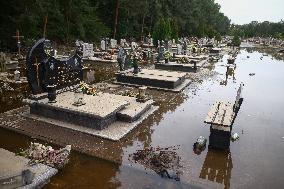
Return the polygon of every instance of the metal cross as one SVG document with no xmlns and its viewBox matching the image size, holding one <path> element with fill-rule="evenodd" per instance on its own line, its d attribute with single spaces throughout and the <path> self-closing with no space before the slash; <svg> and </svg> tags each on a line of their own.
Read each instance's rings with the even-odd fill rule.
<svg viewBox="0 0 284 189">
<path fill-rule="evenodd" d="M 18 39 L 17 40 L 18 54 L 19 56 L 20 54 L 20 50 L 21 46 L 20 43 L 21 45 L 20 38 L 24 38 L 24 36 L 20 36 L 19 29 L 18 31 L 17 29 L 16 34 L 17 35 L 11 37 Z"/>
<path fill-rule="evenodd" d="M 37 82 L 38 87 L 39 85 L 39 67 L 40 63 L 37 62 L 37 58 L 35 58 L 35 64 L 32 65 L 35 66 L 36 66 L 36 70 Z"/>
</svg>

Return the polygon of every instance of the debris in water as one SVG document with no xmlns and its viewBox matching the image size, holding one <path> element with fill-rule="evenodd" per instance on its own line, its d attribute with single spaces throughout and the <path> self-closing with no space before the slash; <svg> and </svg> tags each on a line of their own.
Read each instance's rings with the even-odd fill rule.
<svg viewBox="0 0 284 189">
<path fill-rule="evenodd" d="M 207 140 L 205 137 L 201 136 L 196 140 L 198 141 L 194 143 L 194 146 L 193 144 L 195 154 L 199 154 L 197 155 L 201 154 L 202 151 L 205 150 L 206 146 Z"/>
<path fill-rule="evenodd" d="M 254 73 L 250 73 L 249 76 L 254 76 L 256 74 Z"/>
<path fill-rule="evenodd" d="M 239 135 L 236 133 L 235 133 L 231 136 L 231 140 L 234 141 L 238 140 L 239 139 Z"/>
<path fill-rule="evenodd" d="M 162 177 L 165 178 L 174 179 L 177 181 L 181 180 L 180 179 L 180 175 L 183 173 L 178 169 L 181 168 L 180 162 L 180 158 L 174 150 L 178 149 L 175 147 L 162 148 L 158 147 L 157 148 L 149 147 L 151 148 L 146 148 L 142 150 L 138 150 L 138 151 L 130 155 L 129 156 L 129 160 L 132 161 L 134 160 L 135 163 L 140 163 L 140 164 L 145 166 L 145 168 L 148 168 L 154 171 Z"/>
<path fill-rule="evenodd" d="M 23 156 L 30 159 L 30 164 L 33 164 L 42 163 L 47 165 L 58 169 L 62 168 L 68 163 L 71 150 L 71 145 L 68 145 L 64 148 L 58 149 L 60 150 L 55 150 L 50 146 L 46 146 L 42 144 L 38 143 L 33 143 L 32 141 L 29 147 L 29 148 L 18 153 L 18 155 Z"/>
</svg>

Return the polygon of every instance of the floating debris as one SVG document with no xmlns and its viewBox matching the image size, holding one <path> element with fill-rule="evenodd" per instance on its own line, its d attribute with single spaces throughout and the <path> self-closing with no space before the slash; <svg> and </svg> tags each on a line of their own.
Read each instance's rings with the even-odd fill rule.
<svg viewBox="0 0 284 189">
<path fill-rule="evenodd" d="M 250 73 L 249 76 L 254 76 L 256 74 L 254 73 Z"/>
<path fill-rule="evenodd" d="M 201 136 L 197 139 L 197 143 L 196 141 L 193 146 L 194 150 L 194 153 L 198 155 L 202 153 L 201 152 L 205 150 L 206 146 L 207 140 L 205 137 Z"/>
<path fill-rule="evenodd" d="M 238 140 L 239 139 L 239 135 L 236 133 L 235 133 L 231 136 L 231 140 L 234 141 Z"/>
<path fill-rule="evenodd" d="M 165 178 L 174 179 L 177 181 L 181 180 L 180 179 L 180 175 L 183 173 L 178 169 L 181 168 L 180 162 L 180 158 L 174 150 L 177 148 L 173 147 L 163 148 L 155 148 L 151 147 L 142 150 L 138 150 L 136 153 L 129 155 L 129 160 L 134 162 L 137 163 L 137 162 L 154 171 L 162 177 Z"/>
</svg>

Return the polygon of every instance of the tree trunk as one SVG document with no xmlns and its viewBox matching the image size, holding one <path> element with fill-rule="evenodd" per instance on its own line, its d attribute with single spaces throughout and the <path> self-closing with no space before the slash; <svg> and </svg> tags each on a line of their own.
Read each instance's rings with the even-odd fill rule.
<svg viewBox="0 0 284 189">
<path fill-rule="evenodd" d="M 113 38 L 115 39 L 116 38 L 117 28 L 118 19 L 119 9 L 119 5 L 120 1 L 118 0 L 117 1 L 116 7 L 115 20 L 114 29 Z"/>
</svg>

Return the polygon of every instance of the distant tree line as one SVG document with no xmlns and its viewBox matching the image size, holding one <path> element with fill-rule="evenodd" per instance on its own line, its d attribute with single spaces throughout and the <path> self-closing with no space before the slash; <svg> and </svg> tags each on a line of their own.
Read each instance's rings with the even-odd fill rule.
<svg viewBox="0 0 284 189">
<path fill-rule="evenodd" d="M 284 39 L 284 22 L 282 21 L 275 23 L 266 21 L 264 22 L 260 22 L 254 21 L 250 23 L 243 25 L 231 25 L 229 33 L 231 35 L 236 35 L 238 36 L 247 38 L 248 37 L 271 37 L 279 39 Z"/>
<path fill-rule="evenodd" d="M 16 34 L 15 33 L 18 28 L 21 34 L 25 37 L 23 42 L 28 43 L 43 36 L 45 23 L 47 20 L 46 29 L 46 36 L 50 39 L 60 43 L 70 43 L 76 39 L 80 39 L 86 41 L 96 41 L 103 37 L 113 37 L 114 29 L 116 32 L 115 38 L 128 38 L 133 37 L 138 39 L 149 34 L 164 38 L 175 38 L 182 36 L 212 37 L 226 34 L 230 26 L 230 20 L 224 14 L 220 12 L 220 6 L 213 0 L 11 0 L 7 1 L 3 0 L 0 3 L 0 18 L 1 22 L 0 33 L 0 48 L 12 48 L 15 44 L 15 39 L 11 37 Z M 117 25 L 114 23 L 117 19 Z"/>
</svg>

